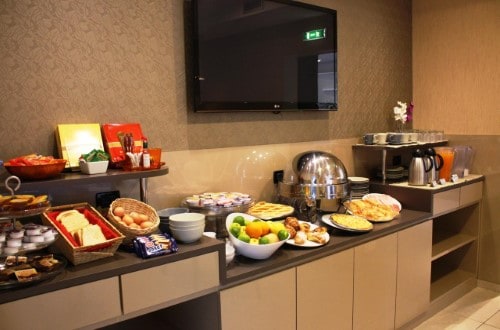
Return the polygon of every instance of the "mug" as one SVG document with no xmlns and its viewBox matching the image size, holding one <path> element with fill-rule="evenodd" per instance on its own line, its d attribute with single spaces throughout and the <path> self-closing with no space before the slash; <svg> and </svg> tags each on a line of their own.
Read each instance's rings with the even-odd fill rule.
<svg viewBox="0 0 500 330">
<path fill-rule="evenodd" d="M 389 144 L 403 144 L 404 142 L 404 133 L 389 133 L 387 136 L 387 142 L 389 142 Z"/>
<path fill-rule="evenodd" d="M 364 144 L 369 145 L 373 145 L 374 143 L 374 134 L 372 133 L 368 133 L 363 136 L 363 140 Z"/>
<path fill-rule="evenodd" d="M 374 134 L 374 143 L 377 144 L 387 144 L 387 133 L 378 133 Z"/>
</svg>

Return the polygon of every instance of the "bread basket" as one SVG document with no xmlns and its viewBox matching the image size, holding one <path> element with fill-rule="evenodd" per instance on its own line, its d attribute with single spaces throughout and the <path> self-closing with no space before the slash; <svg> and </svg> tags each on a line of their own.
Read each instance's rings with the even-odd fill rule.
<svg viewBox="0 0 500 330">
<path fill-rule="evenodd" d="M 113 256 L 124 239 L 123 234 L 103 217 L 97 210 L 87 203 L 79 203 L 77 204 L 63 205 L 50 208 L 42 214 L 42 222 L 46 225 L 52 226 L 59 232 L 60 236 L 54 244 L 73 265 L 77 265 L 108 257 Z M 107 238 L 107 242 L 88 246 L 78 246 L 71 235 L 56 219 L 56 215 L 60 212 L 73 209 L 85 212 L 87 211 L 89 216 L 88 220 L 93 224 L 97 224 L 101 226 Z"/>
<path fill-rule="evenodd" d="M 110 205 L 107 217 L 110 222 L 121 232 L 124 234 L 125 238 L 124 243 L 129 243 L 138 236 L 148 235 L 157 231 L 159 226 L 160 220 L 158 215 L 155 209 L 149 205 L 143 202 L 134 199 L 128 198 L 118 198 L 113 201 Z M 123 224 L 116 221 L 113 215 L 113 210 L 117 207 L 122 207 L 125 209 L 125 213 L 129 213 L 134 212 L 145 214 L 153 224 L 151 227 L 143 229 L 137 229 L 131 228 Z"/>
</svg>

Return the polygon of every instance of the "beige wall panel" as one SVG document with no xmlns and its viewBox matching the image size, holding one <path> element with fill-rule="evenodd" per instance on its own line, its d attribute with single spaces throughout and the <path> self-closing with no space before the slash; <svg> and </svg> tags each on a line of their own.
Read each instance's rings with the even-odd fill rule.
<svg viewBox="0 0 500 330">
<path fill-rule="evenodd" d="M 422 129 L 438 129 L 450 134 L 486 135 L 491 134 L 500 134 L 500 96 L 498 92 L 500 88 L 500 42 L 498 35 L 500 28 L 500 2 L 493 0 L 454 0 L 436 1 L 418 0 L 413 2 L 412 14 L 413 36 L 413 98 L 416 104 L 414 127 Z"/>
</svg>

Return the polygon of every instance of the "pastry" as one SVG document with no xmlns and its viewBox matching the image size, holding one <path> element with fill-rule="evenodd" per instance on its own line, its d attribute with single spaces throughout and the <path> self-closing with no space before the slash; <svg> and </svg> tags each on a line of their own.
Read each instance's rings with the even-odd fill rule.
<svg viewBox="0 0 500 330">
<path fill-rule="evenodd" d="M 358 230 L 371 230 L 374 225 L 364 218 L 357 216 L 345 214 L 332 214 L 330 218 L 333 223 L 341 227 L 349 229 Z"/>
<path fill-rule="evenodd" d="M 263 219 L 270 219 L 283 217 L 291 214 L 294 212 L 294 208 L 292 206 L 281 204 L 276 204 L 263 201 L 259 201 L 254 206 L 250 207 L 247 213 L 253 216 Z"/>
</svg>

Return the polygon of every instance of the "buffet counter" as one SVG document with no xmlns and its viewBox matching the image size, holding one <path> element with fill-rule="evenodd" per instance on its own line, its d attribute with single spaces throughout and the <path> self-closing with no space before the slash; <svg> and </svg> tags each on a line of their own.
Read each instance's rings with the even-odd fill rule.
<svg viewBox="0 0 500 330">
<path fill-rule="evenodd" d="M 30 315 L 43 315 L 53 308 L 58 308 L 70 318 L 73 312 L 87 309 L 88 318 L 78 314 L 79 320 L 77 324 L 72 324 L 71 328 L 84 328 L 109 325 L 143 315 L 194 299 L 237 289 L 246 283 L 254 282 L 306 265 L 312 264 L 316 261 L 376 240 L 422 223 L 430 219 L 430 213 L 403 209 L 399 217 L 389 222 L 374 224 L 374 229 L 368 233 L 358 234 L 349 233 L 330 228 L 331 239 L 326 245 L 315 248 L 302 248 L 286 244 L 267 260 L 256 261 L 238 255 L 227 267 L 225 263 L 225 243 L 219 240 L 205 237 L 193 244 L 179 244 L 179 252 L 168 255 L 144 260 L 131 253 L 118 251 L 114 256 L 75 266 L 69 264 L 61 274 L 54 278 L 28 287 L 0 291 L 0 314 L 14 316 L 12 321 L 4 317 L 2 322 L 16 327 L 23 324 L 15 315 L 14 311 L 21 307 L 25 311 L 30 311 Z M 64 318 L 47 324 L 46 328 L 64 326 Z M 97 290 L 101 291 L 99 295 L 86 296 Z"/>
<path fill-rule="evenodd" d="M 397 218 L 389 222 L 375 223 L 372 231 L 365 233 L 351 233 L 332 228 L 329 229 L 330 236 L 330 240 L 326 245 L 316 248 L 308 248 L 292 246 L 286 244 L 268 259 L 260 261 L 256 261 L 242 256 L 237 256 L 233 262 L 227 268 L 225 277 L 223 277 L 222 285 L 224 288 L 229 287 L 282 270 L 310 262 L 317 259 L 348 249 L 418 224 L 430 219 L 431 215 L 429 213 L 403 209 Z"/>
</svg>

